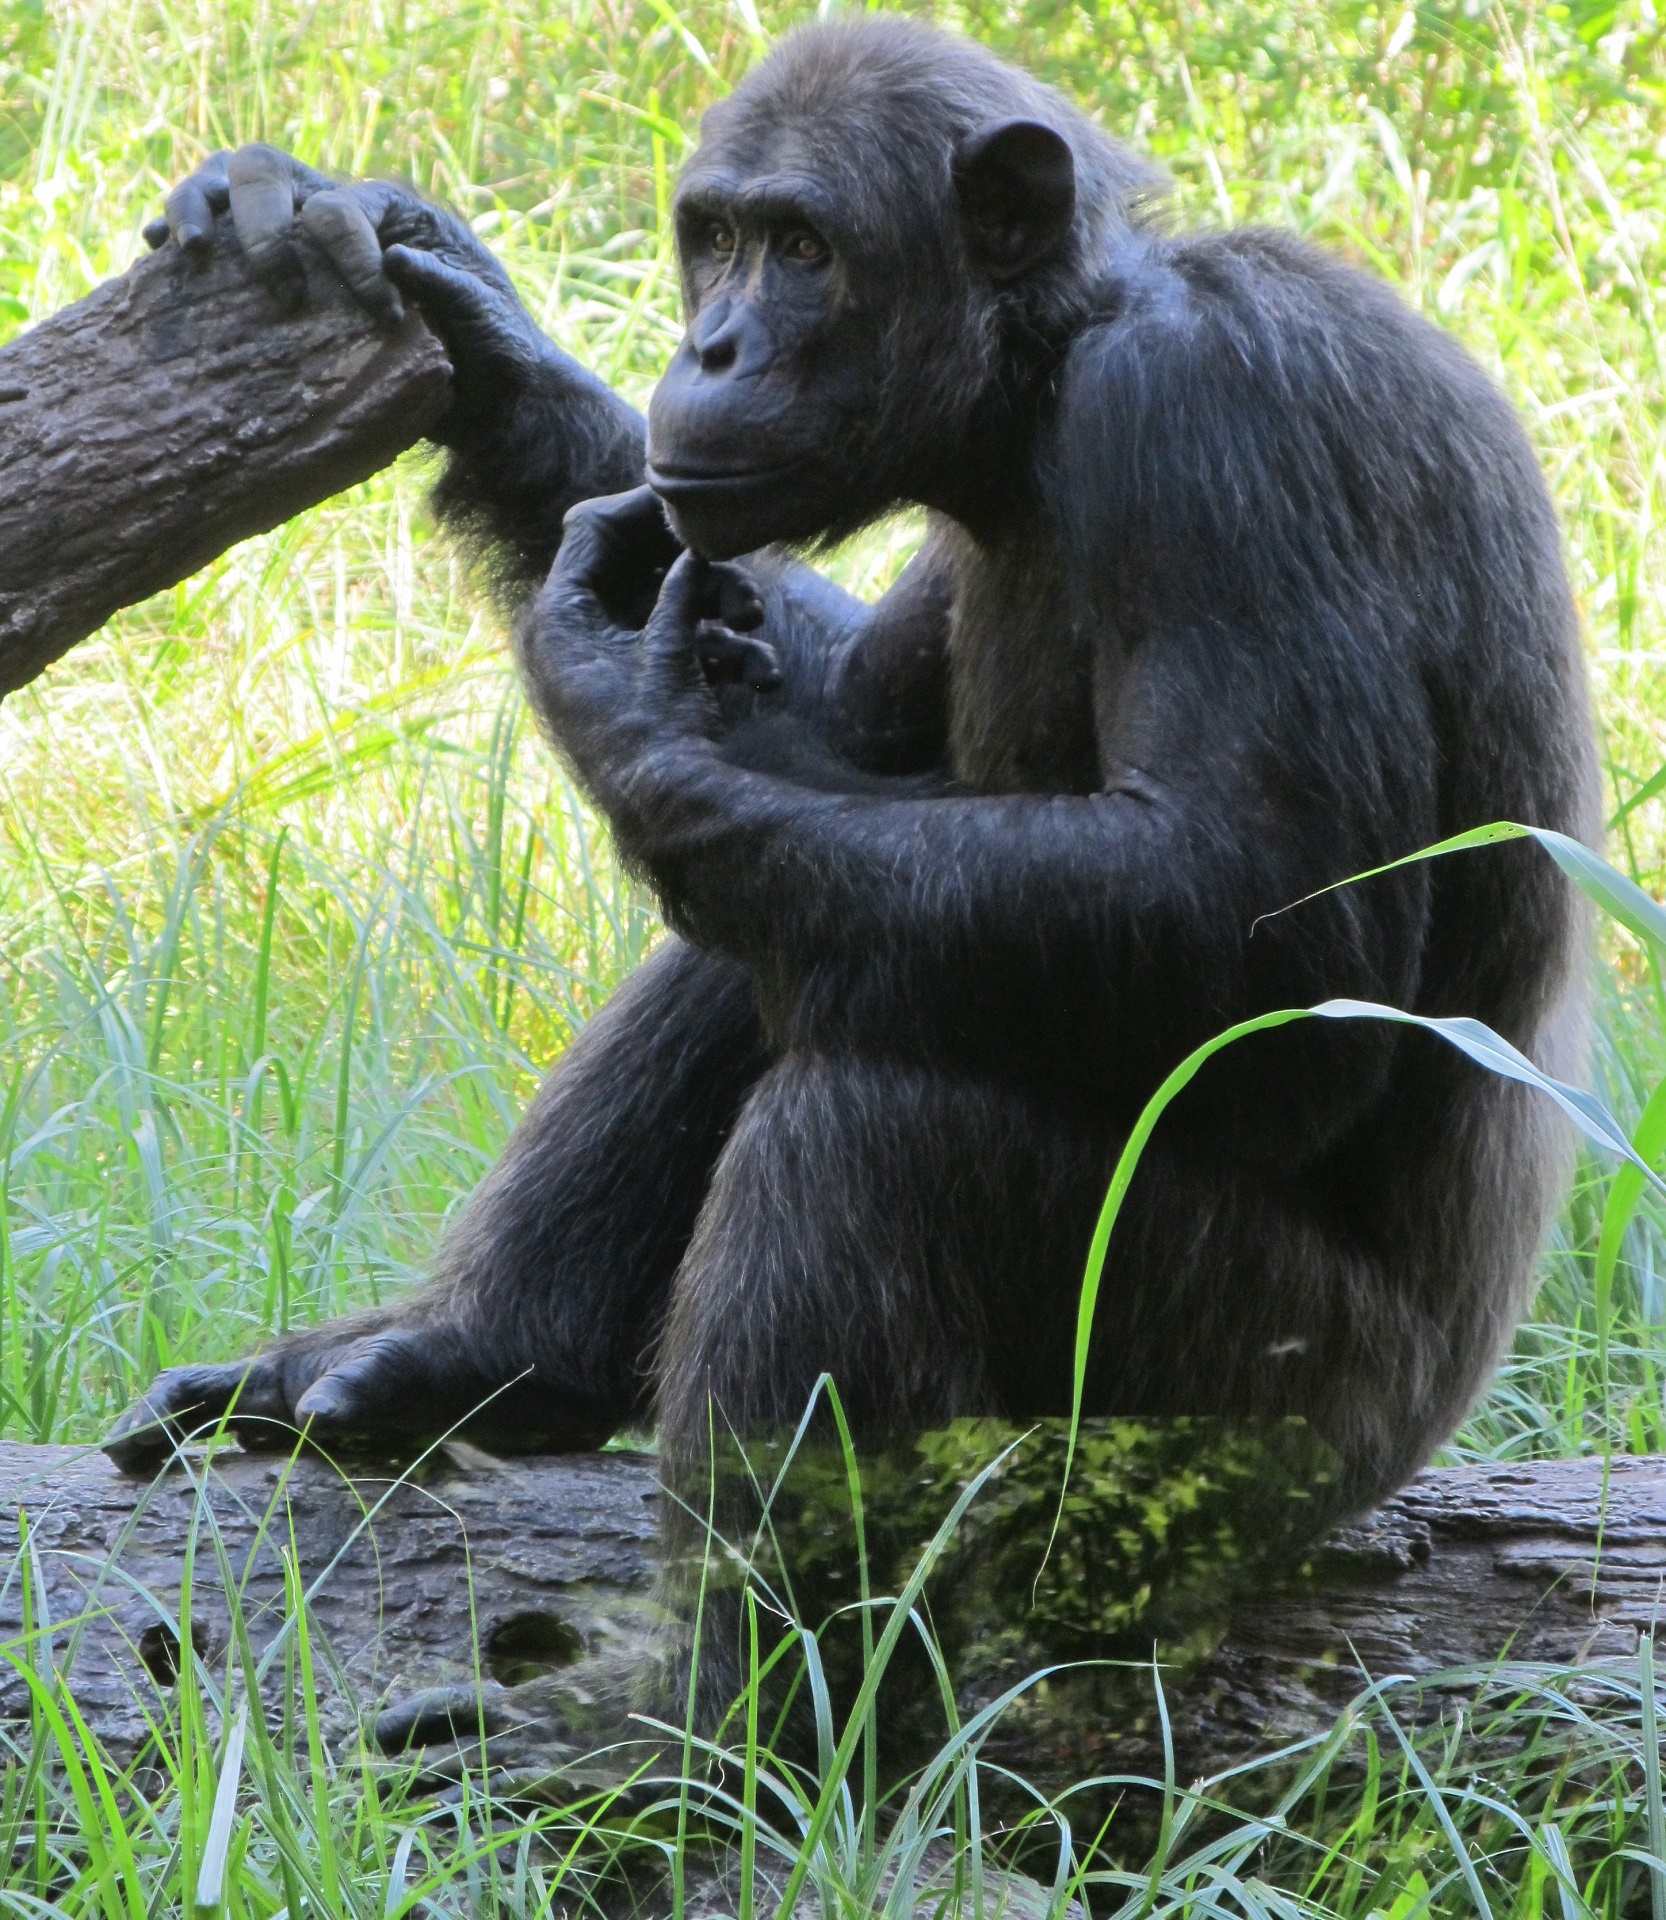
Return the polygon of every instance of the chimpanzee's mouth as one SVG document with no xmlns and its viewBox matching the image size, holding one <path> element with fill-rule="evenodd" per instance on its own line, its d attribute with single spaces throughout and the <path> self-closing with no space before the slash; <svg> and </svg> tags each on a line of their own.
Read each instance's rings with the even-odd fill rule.
<svg viewBox="0 0 1666 1920">
<path fill-rule="evenodd" d="M 662 497 L 672 502 L 702 496 L 719 496 L 751 492 L 782 483 L 799 471 L 798 463 L 754 470 L 729 470 L 660 465 L 649 461 L 646 470 L 647 483 Z"/>
</svg>

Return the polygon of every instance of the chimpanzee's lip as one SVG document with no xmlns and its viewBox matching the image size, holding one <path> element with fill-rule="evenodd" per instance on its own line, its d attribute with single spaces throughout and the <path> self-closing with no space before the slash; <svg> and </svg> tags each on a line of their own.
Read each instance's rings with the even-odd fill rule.
<svg viewBox="0 0 1666 1920">
<path fill-rule="evenodd" d="M 768 468 L 742 470 L 701 468 L 685 465 L 672 467 L 649 462 L 645 470 L 648 483 L 661 497 L 673 502 L 701 495 L 719 495 L 745 493 L 780 484 L 798 471 L 800 462 Z"/>
</svg>

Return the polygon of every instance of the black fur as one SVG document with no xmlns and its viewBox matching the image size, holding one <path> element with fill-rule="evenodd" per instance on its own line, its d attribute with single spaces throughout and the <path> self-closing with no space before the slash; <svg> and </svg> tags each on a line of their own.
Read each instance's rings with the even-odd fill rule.
<svg viewBox="0 0 1666 1920">
<path fill-rule="evenodd" d="M 651 1414 L 681 1471 L 703 1460 L 711 1395 L 737 1428 L 797 1418 L 817 1373 L 831 1371 L 860 1430 L 887 1433 L 974 1412 L 1024 1417 L 1067 1410 L 1076 1301 L 1092 1224 L 1125 1133 L 1165 1071 L 1232 1020 L 1343 995 L 1480 1018 L 1553 1070 L 1580 1071 L 1584 924 L 1566 883 L 1534 849 L 1515 845 L 1416 866 L 1263 918 L 1329 883 L 1496 817 L 1593 838 L 1595 777 L 1578 637 L 1551 504 L 1520 426 L 1477 366 L 1376 281 L 1284 235 L 1169 232 L 1152 214 L 1149 172 L 1055 96 L 968 44 L 876 18 L 798 33 L 712 114 L 678 198 L 691 334 L 653 402 L 648 465 L 683 536 L 706 556 L 834 536 L 907 499 L 933 510 L 925 552 L 871 612 L 777 553 L 751 564 L 783 686 L 710 692 L 691 666 L 723 572 L 682 561 L 641 638 L 602 589 L 604 562 L 645 525 L 637 503 L 582 510 L 520 638 L 529 691 L 678 935 L 575 1044 L 445 1248 L 433 1289 L 403 1306 L 278 1345 L 249 1374 L 240 1411 L 386 1430 L 453 1417 L 492 1387 L 518 1382 L 481 1422 L 488 1439 L 587 1442 Z M 1463 1416 L 1521 1311 L 1567 1153 L 1536 1099 L 1403 1026 L 1311 1022 L 1245 1043 L 1209 1065 L 1156 1131 L 1112 1242 L 1089 1373 L 1089 1411 L 1305 1414 L 1341 1454 L 1355 1502 L 1409 1475 Z M 641 473 L 641 425 L 551 350 L 539 375 L 455 422 L 443 500 L 504 542 L 523 578 L 554 557 L 557 508 Z M 223 1407 L 240 1368 L 168 1377 L 128 1425 Z M 743 285 L 747 184 L 763 177 L 812 182 L 820 196 L 774 217 Z"/>
</svg>

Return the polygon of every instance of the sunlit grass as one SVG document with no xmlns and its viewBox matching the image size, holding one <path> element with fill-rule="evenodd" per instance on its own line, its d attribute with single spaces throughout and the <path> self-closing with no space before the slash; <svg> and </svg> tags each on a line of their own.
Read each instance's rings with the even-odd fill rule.
<svg viewBox="0 0 1666 1920">
<path fill-rule="evenodd" d="M 617 1787 L 579 1786 L 555 1805 L 512 1804 L 483 1765 L 442 1796 L 338 1726 L 357 1704 L 314 1619 L 315 1599 L 286 1544 L 282 1500 L 254 1519 L 284 1561 L 285 1602 L 252 1639 L 235 1552 L 218 1536 L 211 1500 L 201 1497 L 179 1591 L 147 1596 L 189 1645 L 189 1609 L 211 1607 L 231 1624 L 224 1648 L 189 1658 L 172 1684 L 132 1679 L 152 1734 L 136 1751 L 112 1752 L 77 1704 L 76 1621 L 44 1609 L 46 1549 L 27 1542 L 0 1579 L 21 1601 L 23 1632 L 0 1649 L 28 1716 L 0 1728 L 0 1911 L 117 1920 L 192 1913 L 265 1920 L 306 1912 L 361 1920 L 634 1912 L 728 1914 L 747 1920 L 795 1911 L 836 1920 L 1061 1920 L 1086 1910 L 1140 1920 L 1202 1915 L 1257 1920 L 1475 1915 L 1477 1920 L 1630 1920 L 1666 1894 L 1659 1836 L 1662 1761 L 1650 1654 L 1559 1669 L 1516 1662 L 1445 1674 L 1427 1687 L 1387 1673 L 1372 1677 L 1333 1724 L 1217 1777 L 1092 1779 L 1049 1798 L 986 1758 L 985 1746 L 1039 1682 L 1031 1676 L 964 1721 L 946 1705 L 940 1749 L 880 1803 L 864 1778 L 876 1688 L 903 1637 L 932 1631 L 919 1591 L 934 1558 L 956 1538 L 951 1513 L 894 1595 L 876 1591 L 867 1685 L 850 1706 L 829 1706 L 818 1765 L 773 1750 L 756 1651 L 734 1711 L 712 1741 L 663 1725 L 659 1758 L 615 1761 Z M 193 1467 L 206 1492 L 213 1468 L 199 1457 Z M 978 1500 L 981 1474 L 956 1507 Z M 711 1884 L 726 1864 L 727 1895 Z"/>
<path fill-rule="evenodd" d="M 429 524 L 417 458 L 122 617 L 0 710 L 0 1425 L 7 1439 L 89 1439 L 158 1364 L 243 1351 L 266 1330 L 327 1314 L 414 1278 L 444 1221 L 495 1155 L 538 1076 L 655 935 L 650 903 L 625 879 L 522 711 L 496 621 Z M 1048 76 L 1172 169 L 1184 219 L 1261 218 L 1312 236 L 1384 273 L 1495 370 L 1527 420 L 1562 509 L 1609 765 L 1613 857 L 1658 893 L 1666 879 L 1666 813 L 1651 786 L 1666 754 L 1666 384 L 1659 311 L 1666 253 L 1666 55 L 1655 5 L 1369 6 L 947 0 L 936 12 Z M 641 400 L 678 332 L 666 194 L 699 113 L 800 10 L 751 2 L 343 0 L 337 5 L 0 0 L 0 338 L 54 310 L 133 258 L 166 184 L 214 147 L 260 136 L 337 170 L 409 176 L 470 213 L 553 336 Z M 1315 1776 L 1278 1827 L 1181 1821 L 1168 1855 L 1084 1890 L 1094 1910 L 1373 1914 L 1620 1915 L 1648 1907 L 1645 1802 L 1659 1771 L 1630 1674 L 1501 1674 L 1490 1691 L 1493 1774 L 1456 1738 L 1411 1762 L 1391 1723 L 1395 1693 L 1359 1704 L 1364 1781 Z M 546 1912 L 580 1896 L 582 1876 L 558 1865 L 583 1813 L 535 1827 L 484 1802 L 454 1810 L 368 1788 L 352 1759 L 266 1751 L 252 1732 L 237 1819 L 223 1837 L 227 1913 Z M 106 1767 L 111 1816 L 82 1735 L 42 1706 L 0 1777 L 0 1896 L 9 1911 L 152 1915 L 195 1904 L 236 1679 L 235 1649 L 170 1731 L 170 1784 L 153 1804 Z M 1591 1267 L 1610 1170 L 1587 1162 L 1548 1256 L 1536 1317 L 1456 1450 L 1514 1457 L 1665 1445 L 1666 1212 L 1647 1200 L 1629 1230 L 1608 1328 L 1596 1326 Z M 1600 996 L 1599 1073 L 1619 1113 L 1633 1118 L 1666 1070 L 1661 990 L 1641 952 L 1611 935 Z M 859 591 L 881 588 L 917 530 L 906 523 L 863 541 L 837 564 Z M 827 1911 L 871 1912 L 877 1889 L 835 1863 L 818 1867 Z"/>
<path fill-rule="evenodd" d="M 416 1273 L 439 1225 L 494 1154 L 537 1075 L 653 936 L 649 906 L 622 877 L 521 711 L 495 621 L 427 521 L 416 457 L 122 618 L 0 711 L 5 857 L 0 863 L 0 1143 L 10 1225 L 0 1248 L 0 1429 L 37 1438 L 90 1433 L 157 1363 L 243 1347 L 264 1328 L 330 1311 Z M 1646 789 L 1663 755 L 1658 673 L 1666 415 L 1653 285 L 1666 252 L 1666 138 L 1660 29 L 1649 10 L 1472 15 L 1457 7 L 1093 11 L 1042 4 L 942 12 L 1047 74 L 1171 167 L 1183 218 L 1261 217 L 1309 234 L 1381 270 L 1494 366 L 1527 417 L 1563 507 L 1618 808 Z M 792 11 L 707 7 L 340 6 L 325 30 L 305 9 L 119 4 L 42 14 L 13 0 L 0 39 L 0 326 L 36 319 L 130 260 L 165 184 L 213 146 L 266 136 L 328 167 L 407 175 L 472 213 L 553 335 L 640 399 L 677 334 L 677 296 L 665 216 L 670 180 L 699 115 Z M 1465 1445 L 1539 1452 L 1658 1435 L 1656 1212 L 1639 1213 L 1616 1296 L 1607 1405 L 1599 1401 L 1588 1283 L 1592 1209 L 1606 1175 L 1591 1167 L 1549 1264 L 1542 1319 Z M 1620 936 L 1605 1028 L 1607 1073 L 1620 1111 L 1634 1113 L 1655 1080 L 1651 983 Z M 1621 818 L 1614 853 L 1654 884 L 1666 858 L 1660 802 L 1647 797 Z M 864 592 L 883 585 L 912 531 L 860 542 L 840 570 Z"/>
</svg>

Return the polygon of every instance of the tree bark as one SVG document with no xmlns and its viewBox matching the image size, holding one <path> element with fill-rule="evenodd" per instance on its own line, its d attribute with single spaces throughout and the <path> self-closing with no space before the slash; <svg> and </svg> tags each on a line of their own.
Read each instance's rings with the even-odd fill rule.
<svg viewBox="0 0 1666 1920">
<path fill-rule="evenodd" d="M 294 1539 L 316 1636 L 331 1648 L 324 1717 L 338 1736 L 387 1696 L 482 1675 L 512 1684 L 585 1655 L 647 1653 L 654 1633 L 650 1600 L 661 1499 L 651 1458 L 617 1452 L 502 1462 L 449 1446 L 401 1481 L 390 1467 L 355 1466 L 351 1479 L 319 1458 L 219 1452 L 209 1468 L 199 1455 L 148 1482 L 121 1475 L 96 1451 L 0 1444 L 0 1641 L 51 1652 L 92 1728 L 118 1758 L 133 1756 L 173 1682 L 186 1544 L 195 1540 L 190 1631 L 212 1666 L 228 1652 L 233 1582 L 257 1654 L 284 1620 L 283 1553 Z M 1298 1574 L 1234 1604 L 1212 1648 L 1164 1676 L 1180 1779 L 1202 1777 L 1327 1725 L 1369 1681 L 1510 1660 L 1579 1663 L 1635 1653 L 1637 1631 L 1657 1617 L 1666 1570 L 1666 1459 L 1616 1459 L 1604 1502 L 1600 1460 L 1427 1471 L 1363 1523 L 1336 1531 Z M 1057 1783 L 1108 1767 L 1162 1777 L 1162 1751 L 1155 1715 L 1067 1711 L 1020 1717 L 996 1745 L 1001 1759 Z M 27 1687 L 14 1670 L 0 1679 L 0 1722 L 27 1720 Z"/>
<path fill-rule="evenodd" d="M 304 302 L 290 311 L 248 274 L 229 219 L 221 219 L 208 261 L 196 267 L 172 243 L 0 350 L 0 697 L 26 684 L 119 609 L 175 584 L 241 539 L 264 531 L 380 469 L 434 426 L 450 403 L 450 368 L 442 349 L 414 311 L 392 332 L 380 330 L 309 247 Z"/>
</svg>

